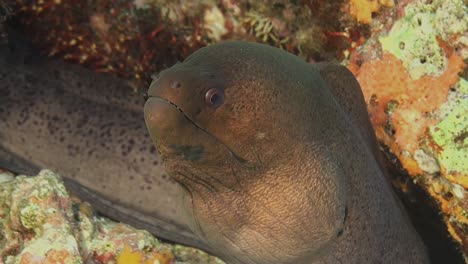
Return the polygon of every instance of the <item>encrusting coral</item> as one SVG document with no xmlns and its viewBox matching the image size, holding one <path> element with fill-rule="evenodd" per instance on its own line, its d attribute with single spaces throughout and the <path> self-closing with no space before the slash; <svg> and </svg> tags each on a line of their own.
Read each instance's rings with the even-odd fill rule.
<svg viewBox="0 0 468 264">
<path fill-rule="evenodd" d="M 34 177 L 20 176 L 14 177 L 4 172 L 0 174 L 0 263 L 40 264 L 65 263 L 85 263 L 150 264 L 157 263 L 162 264 L 181 263 L 178 261 L 197 261 L 197 263 L 223 263 L 219 260 L 193 249 L 163 244 L 146 231 L 136 229 L 121 223 L 117 223 L 102 217 L 96 216 L 90 205 L 70 196 L 66 190 L 59 176 L 48 170 L 44 170 Z M 176 258 L 172 252 L 176 252 L 182 256 Z"/>
<path fill-rule="evenodd" d="M 394 7 L 394 0 L 350 0 L 349 2 L 350 8 L 349 12 L 359 23 L 367 24 L 371 23 L 372 18 L 372 14 L 378 11 L 382 7 Z"/>
<path fill-rule="evenodd" d="M 378 31 L 369 41 L 369 46 L 364 46 L 353 54 L 348 66 L 360 83 L 368 105 L 369 114 L 378 137 L 398 159 L 403 167 L 416 183 L 429 193 L 438 203 L 449 231 L 453 238 L 461 244 L 466 256 L 468 252 L 468 171 L 467 163 L 468 157 L 468 96 L 467 80 L 463 73 L 466 69 L 466 61 L 468 57 L 467 37 L 468 25 L 467 6 L 460 0 L 443 1 L 439 0 L 429 1 L 418 0 L 409 3 L 396 13 L 400 15 L 389 30 Z"/>
</svg>

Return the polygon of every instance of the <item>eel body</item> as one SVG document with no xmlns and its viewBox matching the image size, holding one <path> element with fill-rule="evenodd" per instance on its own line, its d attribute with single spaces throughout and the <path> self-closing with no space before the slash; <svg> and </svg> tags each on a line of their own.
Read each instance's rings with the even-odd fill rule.
<svg viewBox="0 0 468 264">
<path fill-rule="evenodd" d="M 34 175 L 42 168 L 50 168 L 63 176 L 67 188 L 81 198 L 92 203 L 97 210 L 110 217 L 147 230 L 164 239 L 201 248 L 206 248 L 188 228 L 181 210 L 182 193 L 179 186 L 167 176 L 146 129 L 143 117 L 143 97 L 133 91 L 129 84 L 122 80 L 103 74 L 97 74 L 81 67 L 47 59 L 39 56 L 28 48 L 21 48 L 22 42 L 12 47 L 1 46 L 0 63 L 0 166 L 21 174 Z"/>
<path fill-rule="evenodd" d="M 240 42 L 227 42 L 200 49 L 184 61 L 160 73 L 150 87 L 143 114 L 144 100 L 121 80 L 96 74 L 78 67 L 44 59 L 11 61 L 12 51 L 0 51 L 0 166 L 21 173 L 34 173 L 41 168 L 50 168 L 61 174 L 70 190 L 110 217 L 143 228 L 164 239 L 204 249 L 232 263 L 428 263 L 426 250 L 388 184 L 359 86 L 352 74 L 343 67 L 329 63 L 309 64 L 286 52 L 264 45 Z"/>
<path fill-rule="evenodd" d="M 185 208 L 192 229 L 214 253 L 230 263 L 296 263 L 428 263 L 426 249 L 395 196 L 385 176 L 359 84 L 345 67 L 329 63 L 308 64 L 301 59 L 282 50 L 265 45 L 245 42 L 225 42 L 200 49 L 184 61 L 160 73 L 150 86 L 145 107 L 145 119 L 150 135 L 159 151 L 168 174 L 184 187 L 186 194 Z"/>
</svg>

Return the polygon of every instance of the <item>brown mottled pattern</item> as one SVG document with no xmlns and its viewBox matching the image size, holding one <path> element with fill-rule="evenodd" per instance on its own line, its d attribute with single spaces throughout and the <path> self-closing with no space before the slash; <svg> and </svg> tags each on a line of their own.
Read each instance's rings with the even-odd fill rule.
<svg viewBox="0 0 468 264">
<path fill-rule="evenodd" d="M 107 75 L 97 74 L 79 67 L 45 59 L 33 54 L 23 54 L 24 50 L 12 52 L 3 47 L 0 58 L 0 166 L 21 172 L 34 173 L 39 168 L 48 168 L 57 172 L 64 178 L 68 188 L 83 199 L 89 201 L 101 212 L 111 217 L 148 230 L 162 238 L 204 248 L 187 228 L 180 206 L 181 198 L 180 187 L 167 177 L 155 148 L 152 144 L 145 127 L 143 116 L 143 99 L 141 95 L 134 93 L 124 80 L 120 80 Z"/>
</svg>

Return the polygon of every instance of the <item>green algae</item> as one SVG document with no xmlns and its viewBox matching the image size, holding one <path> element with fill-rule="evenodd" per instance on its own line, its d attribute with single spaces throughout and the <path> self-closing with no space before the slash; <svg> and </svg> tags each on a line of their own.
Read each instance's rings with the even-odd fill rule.
<svg viewBox="0 0 468 264">
<path fill-rule="evenodd" d="M 176 263 L 223 263 L 218 259 L 196 249 L 179 246 L 174 250 L 174 246 L 163 243 L 146 231 L 135 229 L 125 224 L 112 222 L 111 220 L 96 215 L 85 210 L 80 210 L 80 204 L 70 205 L 70 198 L 59 176 L 48 170 L 43 170 L 37 177 L 18 176 L 12 179 L 8 175 L 8 180 L 0 184 L 0 254 L 4 254 L 3 263 L 9 264 L 18 263 L 26 261 L 31 257 L 44 260 L 49 253 L 54 254 L 61 258 L 61 263 L 74 264 L 82 263 L 93 256 L 110 254 L 115 255 L 124 244 L 133 244 L 143 254 L 150 252 L 166 251 L 183 254 L 176 257 Z M 8 250 L 8 249 L 20 247 L 19 251 Z M 23 240 L 25 234 L 32 237 Z"/>
<path fill-rule="evenodd" d="M 0 184 L 1 184 L 14 180 L 14 176 L 11 173 L 3 172 L 1 173 L 0 174 Z"/>
<path fill-rule="evenodd" d="M 55 227 L 51 227 L 50 231 L 45 233 L 45 236 L 33 239 L 28 243 L 26 244 L 27 246 L 22 252 L 23 255 L 29 253 L 35 256 L 46 256 L 52 250 L 59 252 L 62 250 L 68 251 L 67 257 L 59 263 L 70 264 L 79 264 L 83 262 L 80 256 L 78 245 L 74 237 L 70 234 L 70 230 L 54 230 Z"/>
<path fill-rule="evenodd" d="M 44 222 L 46 217 L 44 213 L 41 208 L 37 205 L 32 203 L 27 203 L 24 207 L 20 209 L 20 220 L 23 227 L 34 230 L 35 233 L 38 234 L 42 233 L 41 230 L 42 225 Z"/>
<path fill-rule="evenodd" d="M 437 39 L 438 38 L 446 42 L 451 41 L 449 37 L 464 34 L 468 29 L 468 16 L 466 15 L 468 8 L 459 0 L 451 0 L 447 1 L 439 0 L 435 0 L 430 2 L 420 1 L 416 1 L 408 5 L 405 9 L 405 16 L 395 22 L 388 35 L 380 37 L 382 49 L 391 53 L 401 60 L 412 78 L 417 79 L 424 75 L 439 75 L 444 71 L 447 65 L 447 59 Z"/>
<path fill-rule="evenodd" d="M 171 250 L 174 254 L 176 257 L 176 263 L 193 263 L 216 264 L 223 264 L 226 262 L 224 262 L 218 258 L 211 256 L 206 253 L 194 248 L 186 247 L 179 245 L 172 245 Z"/>
<path fill-rule="evenodd" d="M 468 81 L 464 79 L 460 79 L 451 95 L 449 97 L 448 103 L 441 107 L 440 114 L 442 117 L 442 121 L 436 125 L 430 128 L 430 135 L 435 143 L 443 149 L 437 154 L 440 163 L 448 172 L 457 174 L 468 175 L 468 145 Z"/>
<path fill-rule="evenodd" d="M 7 251 L 4 260 L 5 263 L 24 263 L 28 258 L 45 259 L 47 254 L 58 254 L 63 258 L 63 263 L 71 264 L 82 263 L 77 244 L 67 223 L 66 218 L 61 222 L 56 220 L 62 219 L 60 215 L 56 215 L 61 207 L 54 203 L 55 199 L 67 193 L 61 193 L 64 189 L 58 176 L 49 171 L 43 171 L 36 177 L 19 176 L 10 181 L 0 184 L 0 211 L 2 216 L 1 227 L 2 235 L 0 243 L 0 247 L 11 248 L 21 246 L 20 252 L 11 251 Z M 24 240 L 21 232 L 26 232 L 26 234 L 34 236 Z M 50 203 L 51 208 L 43 206 Z M 16 252 L 19 255 L 9 255 Z M 66 251 L 68 255 L 61 255 Z"/>
<path fill-rule="evenodd" d="M 9 203 L 11 195 L 13 191 L 13 183 L 14 181 L 10 179 L 11 174 L 2 173 L 2 179 L 8 179 L 10 180 L 1 181 L 0 184 L 0 248 L 4 248 L 6 243 L 7 243 L 6 239 L 8 235 L 7 232 L 7 225 L 9 224 L 10 220 L 9 216 L 10 212 L 10 208 Z"/>
</svg>

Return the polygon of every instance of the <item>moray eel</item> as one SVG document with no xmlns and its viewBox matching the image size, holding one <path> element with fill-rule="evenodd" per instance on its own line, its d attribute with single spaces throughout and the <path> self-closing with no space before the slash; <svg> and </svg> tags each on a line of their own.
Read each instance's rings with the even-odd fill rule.
<svg viewBox="0 0 468 264">
<path fill-rule="evenodd" d="M 144 100 L 123 81 L 60 62 L 38 57 L 36 51 L 11 51 L 0 45 L 0 166 L 20 173 L 35 174 L 41 168 L 49 168 L 61 173 L 68 189 L 94 206 L 100 212 L 115 219 L 143 228 L 164 239 L 200 248 L 219 256 L 230 263 L 427 263 L 425 248 L 409 223 L 384 176 L 376 143 L 359 86 L 353 76 L 343 67 L 327 63 L 307 64 L 297 57 L 274 48 L 252 43 L 230 42 L 201 49 L 185 61 L 159 74 L 150 87 L 145 108 L 146 129 L 143 114 Z M 22 43 L 12 43 L 17 50 Z"/>
<path fill-rule="evenodd" d="M 301 59 L 282 50 L 260 44 L 241 42 L 225 42 L 200 49 L 183 62 L 161 72 L 152 82 L 144 109 L 146 125 L 156 147 L 160 153 L 168 175 L 183 187 L 183 205 L 189 228 L 213 253 L 230 263 L 429 263 L 426 249 L 393 193 L 385 176 L 359 84 L 345 67 L 329 63 L 308 64 Z"/>
</svg>

